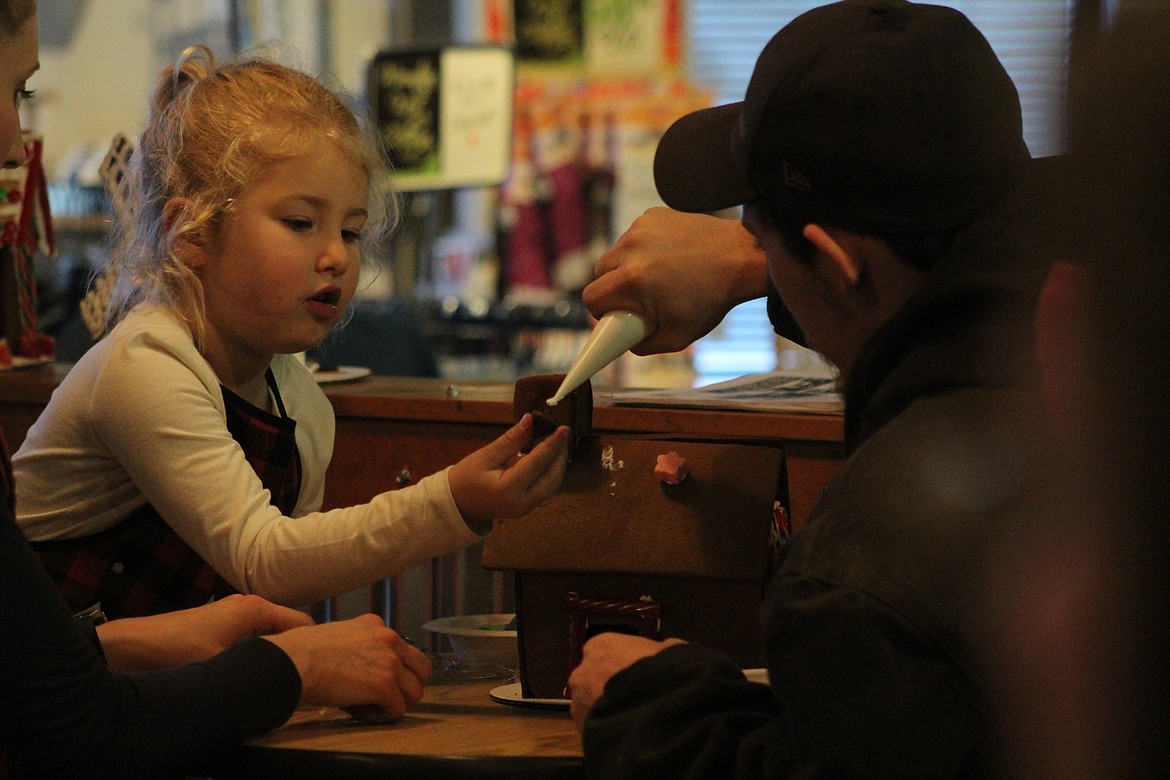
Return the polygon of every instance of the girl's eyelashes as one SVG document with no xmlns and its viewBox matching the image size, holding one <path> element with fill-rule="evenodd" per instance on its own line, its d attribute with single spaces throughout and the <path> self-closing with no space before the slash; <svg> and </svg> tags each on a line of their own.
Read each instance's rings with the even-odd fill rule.
<svg viewBox="0 0 1170 780">
<path fill-rule="evenodd" d="M 17 90 L 14 96 L 14 101 L 15 105 L 19 106 L 33 100 L 36 94 L 35 90 L 22 88 Z"/>
<path fill-rule="evenodd" d="M 284 224 L 292 230 L 296 232 L 308 232 L 314 228 L 314 223 L 312 219 L 301 217 L 286 217 L 281 219 Z M 354 229 L 346 228 L 341 230 L 341 235 L 344 242 L 349 243 L 360 243 L 363 237 L 363 231 L 360 229 Z"/>
<path fill-rule="evenodd" d="M 298 232 L 304 232 L 312 229 L 313 225 L 312 221 L 306 218 L 297 217 L 282 218 L 282 222 L 291 229 Z"/>
</svg>

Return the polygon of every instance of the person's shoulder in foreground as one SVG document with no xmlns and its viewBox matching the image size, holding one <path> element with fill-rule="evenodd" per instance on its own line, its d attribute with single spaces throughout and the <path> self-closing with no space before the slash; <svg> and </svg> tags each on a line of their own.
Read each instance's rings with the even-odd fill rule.
<svg viewBox="0 0 1170 780">
<path fill-rule="evenodd" d="M 1009 214 L 995 227 L 1033 165 L 1023 138 L 1018 91 L 985 39 L 963 14 L 948 8 L 890 0 L 848 0 L 808 11 L 783 28 L 762 51 L 742 103 L 695 112 L 679 120 L 663 135 L 654 164 L 659 193 L 673 209 L 701 212 L 745 204 L 745 223 L 766 250 L 772 281 L 813 347 L 831 358 L 846 381 L 850 457 L 770 583 L 764 618 L 771 690 L 746 683 L 733 665 L 701 648 L 611 636 L 592 640 L 570 682 L 589 772 L 601 778 L 673 772 L 689 777 L 774 777 L 971 776 L 987 768 L 982 686 L 973 663 L 976 606 L 969 600 L 983 541 L 1015 512 L 1012 490 L 981 492 L 997 475 L 995 458 L 1020 443 L 999 425 L 998 410 L 1014 403 L 1016 376 L 984 358 L 1002 339 L 1026 340 L 1035 273 L 1021 283 L 1000 250 L 1019 260 Z"/>
<path fill-rule="evenodd" d="M 297 670 L 286 654 L 272 644 L 255 638 L 197 666 L 127 675 L 112 673 L 97 647 L 82 634 L 55 588 L 30 551 L 4 503 L 0 508 L 0 626 L 5 640 L 0 645 L 0 735 L 0 746 L 28 777 L 145 777 L 164 770 L 176 771 L 184 762 L 205 758 L 228 745 L 278 726 L 293 710 L 302 691 Z"/>
</svg>

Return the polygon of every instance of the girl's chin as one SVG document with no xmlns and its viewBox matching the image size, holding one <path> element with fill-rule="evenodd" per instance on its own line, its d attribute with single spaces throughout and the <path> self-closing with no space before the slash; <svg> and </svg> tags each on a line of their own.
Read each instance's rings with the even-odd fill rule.
<svg viewBox="0 0 1170 780">
<path fill-rule="evenodd" d="M 275 350 L 273 354 L 298 355 L 302 355 L 306 352 L 315 348 L 320 345 L 324 337 L 319 338 L 300 340 L 293 343 L 288 343 L 281 345 L 279 349 Z"/>
</svg>

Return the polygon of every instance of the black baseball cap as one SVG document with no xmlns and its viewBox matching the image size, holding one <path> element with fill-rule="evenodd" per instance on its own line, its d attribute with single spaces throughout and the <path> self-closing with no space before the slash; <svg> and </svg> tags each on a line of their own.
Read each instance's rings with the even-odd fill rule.
<svg viewBox="0 0 1170 780">
<path fill-rule="evenodd" d="M 653 163 L 657 188 L 666 205 L 686 212 L 712 212 L 766 197 L 797 218 L 866 231 L 902 234 L 963 226 L 1017 183 L 1031 159 L 1023 137 L 1018 91 L 984 37 L 963 14 L 951 8 L 896 0 L 846 0 L 809 10 L 781 29 L 761 51 L 743 102 L 696 111 L 679 119 L 663 134 Z"/>
</svg>

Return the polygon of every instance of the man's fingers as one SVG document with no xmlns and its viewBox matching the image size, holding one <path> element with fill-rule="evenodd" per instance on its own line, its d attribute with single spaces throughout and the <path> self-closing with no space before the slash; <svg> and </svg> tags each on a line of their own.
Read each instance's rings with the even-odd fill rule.
<svg viewBox="0 0 1170 780">
<path fill-rule="evenodd" d="M 578 673 L 579 667 L 570 676 L 568 683 L 571 691 L 570 706 L 570 715 L 580 733 L 583 729 L 584 722 L 597 698 L 591 695 L 591 690 L 583 674 Z"/>
<path fill-rule="evenodd" d="M 583 731 L 584 720 L 588 713 L 588 709 L 583 704 L 579 702 L 578 698 L 574 697 L 570 703 L 570 711 L 571 717 L 579 733 Z"/>
<path fill-rule="evenodd" d="M 396 719 L 402 716 L 406 711 L 409 705 L 402 692 L 399 685 L 388 685 L 381 693 L 381 695 L 375 705 L 384 710 L 390 719 Z"/>
<path fill-rule="evenodd" d="M 432 672 L 432 663 L 429 657 L 422 651 L 408 643 L 399 636 L 398 641 L 393 648 L 401 661 L 405 670 L 409 672 L 413 677 L 424 683 L 429 679 Z"/>
<path fill-rule="evenodd" d="M 404 668 L 404 672 L 398 676 L 398 686 L 399 694 L 402 698 L 406 707 L 412 706 L 421 700 L 425 687 L 425 678 L 421 679 L 408 669 Z"/>
</svg>

